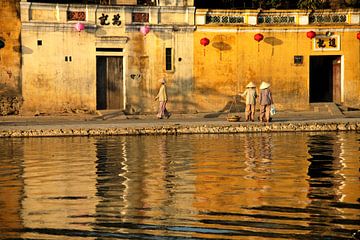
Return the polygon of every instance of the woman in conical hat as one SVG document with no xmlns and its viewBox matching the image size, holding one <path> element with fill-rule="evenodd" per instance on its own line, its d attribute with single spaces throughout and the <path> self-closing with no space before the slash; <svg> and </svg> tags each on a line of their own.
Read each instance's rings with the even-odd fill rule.
<svg viewBox="0 0 360 240">
<path fill-rule="evenodd" d="M 167 111 L 166 106 L 168 99 L 168 97 L 166 85 L 166 81 L 164 78 L 160 79 L 161 86 L 157 95 L 154 99 L 159 101 L 159 110 L 157 116 L 158 119 L 162 119 L 164 117 L 169 118 L 171 115 L 171 113 Z"/>
<path fill-rule="evenodd" d="M 246 88 L 255 88 L 256 86 L 252 81 L 250 82 L 246 85 Z"/>
<path fill-rule="evenodd" d="M 260 122 L 270 122 L 270 112 L 271 106 L 273 103 L 272 93 L 271 92 L 269 88 L 270 88 L 270 84 L 266 82 L 262 82 L 260 86 L 260 94 L 259 98 L 260 108 Z"/>
<path fill-rule="evenodd" d="M 260 86 L 260 90 L 266 89 L 270 87 L 270 84 L 266 82 L 262 82 Z"/>
<path fill-rule="evenodd" d="M 246 91 L 245 89 L 244 93 L 240 94 L 242 97 L 246 97 L 246 101 L 245 118 L 246 121 L 254 121 L 255 113 L 256 101 L 257 95 L 256 90 L 256 86 L 253 82 L 249 82 L 246 86 Z"/>
</svg>

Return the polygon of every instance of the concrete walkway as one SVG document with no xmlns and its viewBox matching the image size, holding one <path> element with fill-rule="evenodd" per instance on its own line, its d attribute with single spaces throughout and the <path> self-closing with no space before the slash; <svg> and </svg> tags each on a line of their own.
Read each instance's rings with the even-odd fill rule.
<svg viewBox="0 0 360 240">
<path fill-rule="evenodd" d="M 52 115 L 44 116 L 6 116 L 0 117 L 0 137 L 29 137 L 52 136 L 85 136 L 108 135 L 138 135 L 161 134 L 220 133 L 268 132 L 309 131 L 355 131 L 360 130 L 360 111 L 349 111 L 345 112 L 341 115 L 333 115 L 327 112 L 313 112 L 309 111 L 297 112 L 278 112 L 274 117 L 272 122 L 268 124 L 257 122 L 243 122 L 243 113 L 236 114 L 241 116 L 240 122 L 228 122 L 227 119 L 228 114 L 224 113 L 173 114 L 170 119 L 156 119 L 155 115 L 126 115 L 115 112 L 103 115 L 77 114 Z"/>
</svg>

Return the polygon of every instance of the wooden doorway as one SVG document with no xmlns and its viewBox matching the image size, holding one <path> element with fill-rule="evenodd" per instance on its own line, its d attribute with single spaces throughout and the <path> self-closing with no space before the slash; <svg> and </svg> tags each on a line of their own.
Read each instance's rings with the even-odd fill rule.
<svg viewBox="0 0 360 240">
<path fill-rule="evenodd" d="M 341 56 L 335 56 L 310 56 L 310 78 L 309 89 L 310 103 L 319 102 L 330 102 L 341 103 Z"/>
<path fill-rule="evenodd" d="M 105 110 L 112 109 L 123 110 L 124 106 L 123 87 L 123 56 L 97 56 L 96 59 L 97 71 L 96 90 L 97 110 Z"/>
<path fill-rule="evenodd" d="M 333 60 L 332 65 L 332 70 L 333 88 L 333 102 L 340 104 L 341 102 L 341 57 L 337 57 Z"/>
</svg>

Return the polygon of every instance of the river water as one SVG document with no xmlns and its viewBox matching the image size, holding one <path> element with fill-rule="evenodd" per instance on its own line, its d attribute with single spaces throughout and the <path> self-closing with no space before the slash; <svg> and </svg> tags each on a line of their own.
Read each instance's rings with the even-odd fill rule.
<svg viewBox="0 0 360 240">
<path fill-rule="evenodd" d="M 351 235 L 359 229 L 360 203 L 359 165 L 360 133 L 290 133 L 157 136 L 20 138 L 0 139 L 0 239 L 95 239 L 283 239 L 354 239 Z"/>
</svg>

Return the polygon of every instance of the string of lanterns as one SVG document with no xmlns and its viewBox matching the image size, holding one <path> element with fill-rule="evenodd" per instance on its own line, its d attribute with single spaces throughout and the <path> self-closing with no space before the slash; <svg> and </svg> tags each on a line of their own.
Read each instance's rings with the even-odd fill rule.
<svg viewBox="0 0 360 240">
<path fill-rule="evenodd" d="M 74 25 L 75 30 L 79 32 L 83 31 L 85 29 L 85 25 L 83 23 L 79 23 L 79 22 Z M 145 37 L 150 31 L 150 27 L 147 25 L 140 27 L 140 31 Z M 262 41 L 264 38 L 264 36 L 260 33 L 258 33 L 254 35 L 254 40 L 258 42 Z M 200 40 L 200 44 L 204 46 L 204 47 L 208 45 L 210 42 L 211 41 L 207 38 L 203 38 Z M 306 36 L 310 39 L 312 39 L 316 37 L 316 33 L 313 31 L 308 31 L 306 34 Z M 360 31 L 356 36 L 359 41 L 360 39 Z"/>
</svg>

